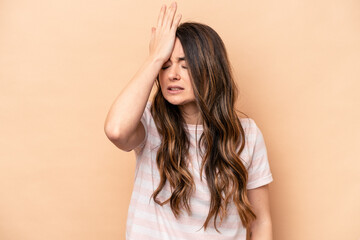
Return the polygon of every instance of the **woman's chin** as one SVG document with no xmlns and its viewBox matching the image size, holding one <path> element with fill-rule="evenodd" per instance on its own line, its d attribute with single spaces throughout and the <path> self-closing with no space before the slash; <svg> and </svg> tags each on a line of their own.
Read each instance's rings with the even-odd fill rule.
<svg viewBox="0 0 360 240">
<path fill-rule="evenodd" d="M 182 105 L 185 103 L 183 101 L 179 100 L 170 99 L 166 99 L 167 101 L 168 102 L 173 105 Z"/>
</svg>

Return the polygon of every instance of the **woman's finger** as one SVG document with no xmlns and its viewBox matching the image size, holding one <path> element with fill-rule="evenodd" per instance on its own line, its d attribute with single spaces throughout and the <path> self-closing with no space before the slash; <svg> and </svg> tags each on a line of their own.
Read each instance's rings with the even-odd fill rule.
<svg viewBox="0 0 360 240">
<path fill-rule="evenodd" d="M 162 7 L 161 7 L 157 22 L 157 26 L 158 30 L 163 24 L 163 21 L 166 10 L 166 5 L 162 5 Z"/>
<path fill-rule="evenodd" d="M 151 30 L 151 34 L 149 46 L 149 51 L 151 51 L 151 47 L 152 47 L 154 41 L 156 28 L 154 27 L 152 27 Z"/>
<path fill-rule="evenodd" d="M 176 12 L 177 6 L 176 2 L 173 2 L 168 10 L 167 14 L 166 12 L 166 18 L 165 16 L 163 26 L 167 27 L 165 28 L 170 28 L 172 24 L 174 17 L 174 16 Z"/>
<path fill-rule="evenodd" d="M 177 14 L 176 18 L 175 18 L 171 27 L 171 30 L 176 31 L 177 28 L 180 22 L 182 16 L 179 12 L 179 14 Z"/>
<path fill-rule="evenodd" d="M 154 37 L 156 29 L 155 27 L 152 27 L 151 32 L 151 39 Z"/>
</svg>

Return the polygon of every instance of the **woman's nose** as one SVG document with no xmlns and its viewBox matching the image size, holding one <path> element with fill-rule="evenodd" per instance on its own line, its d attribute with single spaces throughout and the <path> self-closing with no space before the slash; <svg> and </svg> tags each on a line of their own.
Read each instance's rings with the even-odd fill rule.
<svg viewBox="0 0 360 240">
<path fill-rule="evenodd" d="M 180 79 L 180 76 L 178 70 L 176 66 L 172 66 L 174 67 L 170 67 L 169 71 L 169 75 L 168 76 L 170 80 L 176 80 Z"/>
</svg>

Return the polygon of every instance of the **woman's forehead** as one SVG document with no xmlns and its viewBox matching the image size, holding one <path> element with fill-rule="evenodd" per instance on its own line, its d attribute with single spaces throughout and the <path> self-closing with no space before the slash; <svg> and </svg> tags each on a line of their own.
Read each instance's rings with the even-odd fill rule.
<svg viewBox="0 0 360 240">
<path fill-rule="evenodd" d="M 183 57 L 184 55 L 184 53 L 183 48 L 179 39 L 177 38 L 176 38 L 173 50 L 171 56 L 172 57 L 176 58 L 177 57 Z"/>
</svg>

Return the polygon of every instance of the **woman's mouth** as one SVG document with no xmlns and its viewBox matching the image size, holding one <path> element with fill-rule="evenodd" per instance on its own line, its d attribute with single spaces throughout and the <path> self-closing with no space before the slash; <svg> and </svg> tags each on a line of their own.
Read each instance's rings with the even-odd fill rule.
<svg viewBox="0 0 360 240">
<path fill-rule="evenodd" d="M 168 90 L 168 92 L 173 94 L 178 93 L 184 90 L 183 88 L 179 87 L 170 87 L 166 90 Z"/>
</svg>

